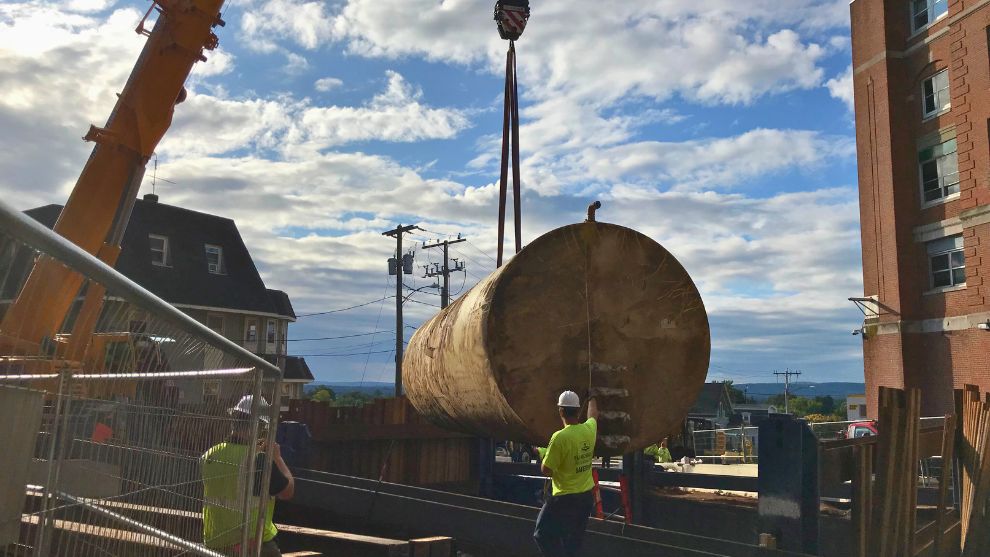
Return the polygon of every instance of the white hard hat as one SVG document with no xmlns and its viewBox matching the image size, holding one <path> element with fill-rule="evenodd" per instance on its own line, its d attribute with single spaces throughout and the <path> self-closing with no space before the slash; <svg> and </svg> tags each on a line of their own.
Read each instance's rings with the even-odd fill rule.
<svg viewBox="0 0 990 557">
<path fill-rule="evenodd" d="M 564 407 L 577 408 L 581 407 L 579 396 L 575 392 L 571 391 L 565 391 L 560 394 L 558 401 L 558 407 Z"/>
<path fill-rule="evenodd" d="M 229 411 L 232 415 L 235 413 L 241 413 L 246 415 L 250 415 L 252 411 L 253 401 L 253 395 L 244 395 L 239 401 L 235 407 L 230 409 Z M 262 396 L 259 409 L 261 414 L 258 418 L 266 424 L 270 421 L 267 415 L 269 407 L 268 403 Z"/>
</svg>

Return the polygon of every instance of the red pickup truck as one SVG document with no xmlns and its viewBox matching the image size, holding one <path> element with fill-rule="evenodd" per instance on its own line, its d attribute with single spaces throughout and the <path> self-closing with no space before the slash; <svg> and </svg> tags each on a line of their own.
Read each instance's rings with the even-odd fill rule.
<svg viewBox="0 0 990 557">
<path fill-rule="evenodd" d="M 850 423 L 843 432 L 843 438 L 858 438 L 878 435 L 877 425 L 875 421 L 862 421 L 858 422 Z"/>
</svg>

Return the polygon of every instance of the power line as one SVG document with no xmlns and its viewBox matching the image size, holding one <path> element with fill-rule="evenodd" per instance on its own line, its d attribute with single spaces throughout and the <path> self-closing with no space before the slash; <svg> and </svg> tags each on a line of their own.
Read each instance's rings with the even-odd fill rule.
<svg viewBox="0 0 990 557">
<path fill-rule="evenodd" d="M 462 283 L 458 291 L 454 293 L 451 294 L 452 297 L 455 297 L 461 294 L 464 290 L 464 289 L 466 282 L 467 273 L 466 269 L 463 269 L 462 278 Z"/>
<path fill-rule="evenodd" d="M 802 372 L 798 371 L 791 371 L 788 369 L 783 372 L 779 372 L 775 371 L 772 373 L 776 376 L 780 376 L 783 375 L 785 379 L 785 388 L 784 392 L 785 400 L 785 413 L 789 413 L 789 397 L 790 391 L 789 387 L 790 383 L 790 376 L 800 376 Z"/>
<path fill-rule="evenodd" d="M 341 312 L 366 306 L 389 299 L 396 297 L 394 295 L 384 296 L 384 297 L 348 307 L 325 311 L 305 314 L 298 314 L 296 318 L 315 316 L 323 315 Z"/>
<path fill-rule="evenodd" d="M 377 335 L 379 331 L 378 328 L 384 305 L 384 299 L 386 299 L 384 293 L 388 291 L 390 286 L 389 275 L 386 275 L 385 280 L 385 287 L 382 300 L 376 320 L 375 325 L 375 329 L 372 335 Z M 370 346 L 369 348 L 364 366 L 364 367 L 360 384 L 363 385 L 371 353 Z M 371 339 L 374 340 L 374 336 Z"/>
<path fill-rule="evenodd" d="M 455 255 L 458 255 L 460 258 L 465 260 L 487 271 L 487 267 L 486 264 L 479 263 L 475 260 L 465 254 L 462 250 L 457 250 L 455 247 Z M 484 278 L 477 275 L 469 270 L 467 270 L 467 274 L 479 281 L 484 280 Z"/>
<path fill-rule="evenodd" d="M 474 244 L 469 240 L 468 239 L 467 243 L 484 256 L 491 260 L 492 262 L 497 264 L 497 260 L 486 253 Z"/>
<path fill-rule="evenodd" d="M 356 334 L 346 335 L 326 337 L 304 338 L 298 339 L 286 339 L 287 342 L 300 341 L 316 341 L 331 340 L 352 338 L 366 336 L 375 335 L 378 331 L 363 333 Z"/>
<path fill-rule="evenodd" d="M 297 356 L 304 357 L 338 357 L 359 356 L 363 356 L 372 354 L 393 352 L 394 348 L 389 350 L 374 351 L 366 352 L 344 353 L 316 354 L 303 354 Z"/>
<path fill-rule="evenodd" d="M 414 299 L 409 298 L 404 301 L 416 303 L 433 307 L 438 308 L 442 307 L 436 304 L 433 304 L 426 302 L 419 301 Z"/>
</svg>

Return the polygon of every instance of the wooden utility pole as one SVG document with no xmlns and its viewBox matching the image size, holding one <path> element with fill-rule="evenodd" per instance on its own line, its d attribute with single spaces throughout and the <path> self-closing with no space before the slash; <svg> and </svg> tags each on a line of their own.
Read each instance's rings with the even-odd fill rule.
<svg viewBox="0 0 990 557">
<path fill-rule="evenodd" d="M 402 307 L 403 300 L 402 291 L 403 285 L 402 274 L 412 274 L 412 256 L 408 256 L 408 264 L 406 263 L 407 259 L 402 253 L 402 235 L 413 230 L 422 230 L 417 226 L 413 225 L 403 226 L 401 224 L 394 229 L 386 231 L 381 234 L 396 238 L 396 255 L 390 262 L 389 271 L 396 276 L 396 336 L 395 359 L 395 397 L 402 396 L 402 368 L 403 346 L 404 341 Z"/>
<path fill-rule="evenodd" d="M 423 245 L 423 249 L 429 249 L 439 247 L 443 247 L 443 264 L 442 268 L 435 268 L 432 272 L 427 265 L 425 277 L 442 276 L 441 303 L 441 308 L 446 308 L 449 304 L 450 291 L 449 286 L 449 276 L 451 271 L 461 271 L 465 270 L 464 263 L 455 260 L 455 264 L 453 268 L 449 268 L 449 256 L 448 251 L 449 245 L 465 241 L 467 239 L 459 237 L 455 240 L 446 240 L 428 245 Z"/>
</svg>

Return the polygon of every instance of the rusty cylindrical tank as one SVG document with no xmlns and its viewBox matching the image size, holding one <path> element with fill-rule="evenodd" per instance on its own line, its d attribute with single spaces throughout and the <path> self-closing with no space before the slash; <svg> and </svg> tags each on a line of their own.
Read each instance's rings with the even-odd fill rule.
<svg viewBox="0 0 990 557">
<path fill-rule="evenodd" d="M 687 272 L 672 255 L 650 237 L 618 225 L 590 221 L 558 228 L 536 239 L 512 259 L 418 329 L 410 341 L 403 363 L 405 393 L 418 411 L 440 426 L 481 436 L 543 445 L 561 425 L 556 405 L 559 392 L 573 389 L 584 400 L 590 386 L 601 390 L 598 455 L 617 455 L 644 448 L 665 434 L 677 431 L 705 381 L 710 355 L 710 334 L 706 311 L 698 291 Z"/>
</svg>

